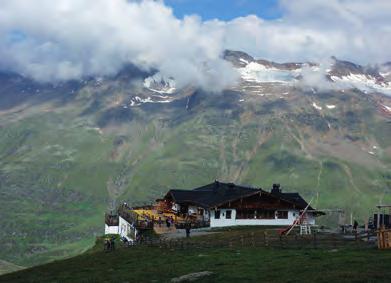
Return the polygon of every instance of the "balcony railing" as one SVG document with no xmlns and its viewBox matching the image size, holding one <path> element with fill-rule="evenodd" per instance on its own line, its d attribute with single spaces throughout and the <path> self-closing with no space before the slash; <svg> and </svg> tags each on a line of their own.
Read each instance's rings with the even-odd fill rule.
<svg viewBox="0 0 391 283">
<path fill-rule="evenodd" d="M 120 216 L 135 227 L 135 228 L 142 229 L 153 229 L 153 221 L 149 220 L 148 218 L 139 216 L 138 214 L 131 210 L 127 208 L 123 208 L 121 207 L 118 211 Z"/>
</svg>

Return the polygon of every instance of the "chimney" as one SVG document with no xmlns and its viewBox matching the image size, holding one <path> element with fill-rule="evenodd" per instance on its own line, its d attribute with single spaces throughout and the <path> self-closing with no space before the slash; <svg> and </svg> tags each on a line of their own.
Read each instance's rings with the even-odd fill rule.
<svg viewBox="0 0 391 283">
<path fill-rule="evenodd" d="M 219 180 L 215 180 L 213 188 L 213 192 L 216 193 L 217 193 L 218 189 L 220 185 L 221 184 L 217 181 Z"/>
<path fill-rule="evenodd" d="M 282 190 L 280 188 L 280 184 L 273 184 L 273 186 L 271 192 L 272 193 L 277 193 L 277 194 L 282 192 Z"/>
</svg>

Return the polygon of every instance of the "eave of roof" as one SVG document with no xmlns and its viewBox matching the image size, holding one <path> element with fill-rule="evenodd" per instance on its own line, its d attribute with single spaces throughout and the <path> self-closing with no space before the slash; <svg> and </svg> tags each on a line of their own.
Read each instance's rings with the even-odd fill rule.
<svg viewBox="0 0 391 283">
<path fill-rule="evenodd" d="M 284 193 L 278 194 L 279 195 L 269 192 L 265 191 L 265 190 L 260 189 L 256 192 L 250 193 L 251 194 L 241 196 L 236 198 L 229 201 L 225 201 L 215 206 L 221 206 L 227 203 L 237 200 L 241 198 L 249 197 L 253 195 L 260 194 L 258 193 L 265 194 L 274 198 L 279 199 L 286 202 L 294 205 L 295 206 L 299 206 L 299 208 L 304 208 L 309 204 L 297 193 L 292 193 L 298 195 L 300 198 L 304 203 L 299 203 L 296 201 L 292 201 L 294 200 L 284 197 Z M 309 205 L 308 210 L 315 210 L 310 206 Z"/>
</svg>

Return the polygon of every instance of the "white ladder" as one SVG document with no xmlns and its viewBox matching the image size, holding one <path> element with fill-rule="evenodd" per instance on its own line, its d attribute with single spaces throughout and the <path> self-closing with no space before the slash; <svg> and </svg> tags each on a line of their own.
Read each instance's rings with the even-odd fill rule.
<svg viewBox="0 0 391 283">
<path fill-rule="evenodd" d="M 311 227 L 308 225 L 300 225 L 300 235 L 310 235 L 311 233 Z"/>
<path fill-rule="evenodd" d="M 307 214 L 305 212 L 302 216 L 300 226 L 300 235 L 307 235 L 311 234 L 311 228 L 308 222 Z"/>
</svg>

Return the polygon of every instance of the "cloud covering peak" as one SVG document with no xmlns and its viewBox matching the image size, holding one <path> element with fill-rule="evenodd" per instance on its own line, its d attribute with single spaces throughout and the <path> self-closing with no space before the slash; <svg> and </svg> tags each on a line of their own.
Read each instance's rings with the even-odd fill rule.
<svg viewBox="0 0 391 283">
<path fill-rule="evenodd" d="M 322 60 L 332 55 L 362 63 L 386 61 L 390 59 L 388 48 L 391 41 L 391 2 L 387 0 L 374 0 L 370 2 L 363 0 L 311 0 L 279 1 L 285 16 L 278 20 L 266 21 L 254 15 L 238 18 L 228 22 L 216 20 L 206 21 L 195 15 L 179 19 L 174 16 L 172 10 L 161 1 L 144 0 L 140 1 L 114 0 L 0 0 L 0 69 L 17 72 L 41 81 L 52 81 L 76 79 L 86 76 L 99 76 L 116 74 L 125 64 L 132 63 L 145 70 L 158 70 L 163 78 L 175 78 L 178 87 L 189 84 L 212 91 L 218 91 L 236 82 L 237 73 L 221 56 L 225 49 L 243 50 L 255 56 L 279 61 Z"/>
<path fill-rule="evenodd" d="M 149 1 L 129 2 L 125 0 L 35 0 L 14 0 L 10 1 L 2 0 L 0 14 L 0 62 L 1 68 L 15 71 L 42 81 L 77 79 L 83 76 L 106 75 L 114 74 L 127 63 L 132 63 L 144 69 L 157 69 L 166 77 L 174 77 L 179 85 L 191 83 L 210 90 L 221 89 L 235 80 L 236 74 L 221 57 L 223 49 L 221 42 L 221 30 L 209 28 L 209 23 L 204 23 L 196 16 L 185 17 L 182 21 L 174 17 L 171 9 L 161 2 Z"/>
</svg>

